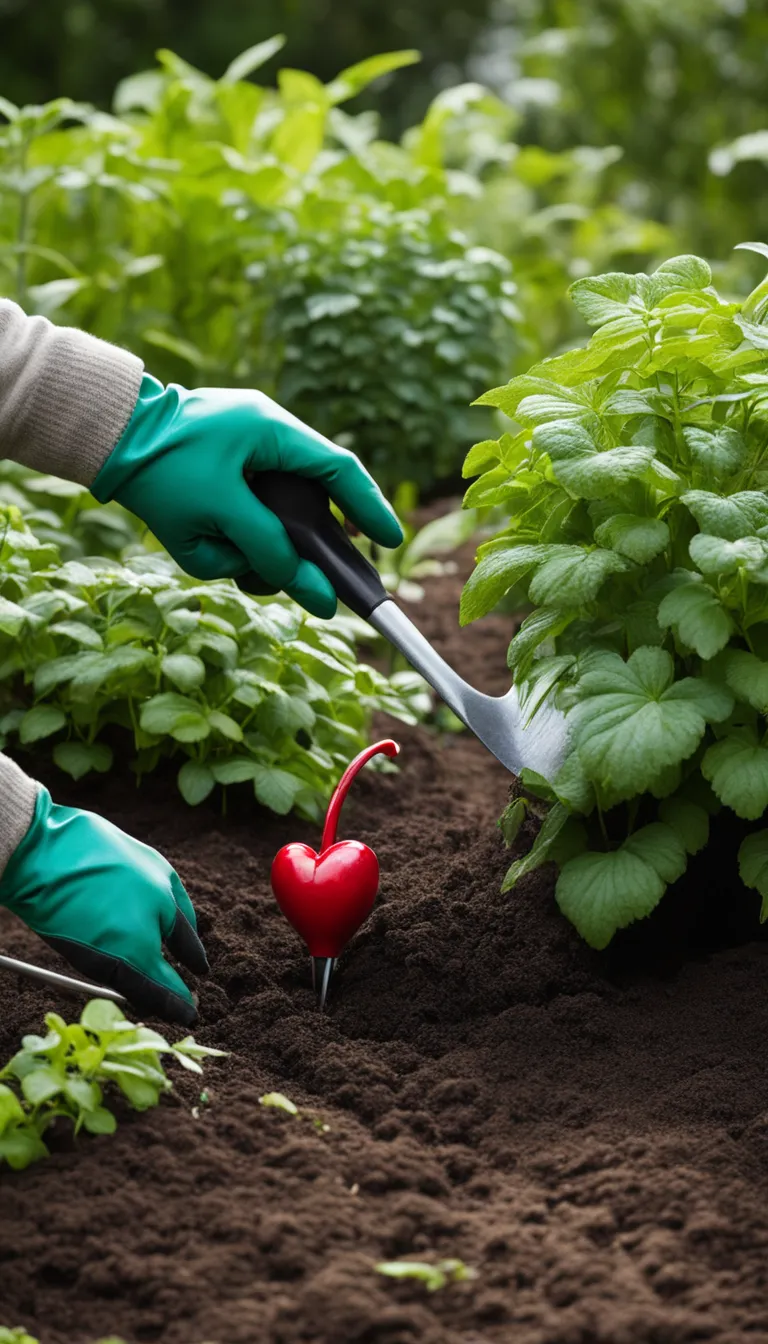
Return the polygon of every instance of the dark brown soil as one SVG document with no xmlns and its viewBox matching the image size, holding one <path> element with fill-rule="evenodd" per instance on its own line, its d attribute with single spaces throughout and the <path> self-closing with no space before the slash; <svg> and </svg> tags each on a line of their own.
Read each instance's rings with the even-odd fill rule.
<svg viewBox="0 0 768 1344">
<path fill-rule="evenodd" d="M 474 1344 L 669 1344 L 768 1341 L 768 949 L 756 940 L 755 902 L 706 863 L 646 927 L 603 957 L 588 951 L 556 912 L 549 873 L 529 879 L 510 897 L 498 893 L 507 856 L 493 824 L 505 800 L 509 777 L 466 735 L 441 740 L 424 729 L 395 732 L 404 746 L 401 776 L 363 775 L 343 816 L 343 832 L 375 845 L 383 873 L 379 907 L 344 959 L 329 1013 L 319 1016 L 308 983 L 308 959 L 274 905 L 267 880 L 271 858 L 285 840 L 318 837 L 295 819 L 278 821 L 241 800 L 223 822 L 212 806 L 192 812 L 157 778 L 137 794 L 121 779 L 56 790 L 58 797 L 98 808 L 132 833 L 161 848 L 177 866 L 196 902 L 213 970 L 200 988 L 202 1040 L 233 1052 L 208 1070 L 209 1106 L 193 1117 L 199 1089 L 185 1074 L 175 1096 L 153 1113 L 125 1116 L 116 1138 L 86 1139 L 23 1174 L 0 1174 L 0 1324 L 22 1324 L 47 1344 L 81 1344 L 114 1333 L 135 1344 Z M 435 581 L 417 620 L 463 672 L 491 691 L 504 689 L 508 622 L 496 617 L 463 634 L 454 628 L 459 579 Z M 397 1285 L 375 1274 L 377 1260 L 460 1257 L 477 1271 L 477 1280 L 431 1295 L 419 1284 Z M 13 979 L 0 984 L 0 1059 L 9 1056 L 23 1031 L 36 1028 L 52 996 Z M 31 935 L 4 915 L 0 938 L 9 952 L 55 962 Z M 257 1103 L 267 1090 L 282 1090 L 329 1132 Z"/>
</svg>

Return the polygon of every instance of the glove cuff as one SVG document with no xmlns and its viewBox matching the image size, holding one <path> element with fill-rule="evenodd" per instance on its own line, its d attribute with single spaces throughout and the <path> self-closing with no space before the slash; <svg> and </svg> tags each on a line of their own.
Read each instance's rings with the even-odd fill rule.
<svg viewBox="0 0 768 1344">
<path fill-rule="evenodd" d="M 9 860 L 19 844 L 24 838 L 33 819 L 40 784 L 28 777 L 10 758 L 0 754 L 0 879 Z"/>
</svg>

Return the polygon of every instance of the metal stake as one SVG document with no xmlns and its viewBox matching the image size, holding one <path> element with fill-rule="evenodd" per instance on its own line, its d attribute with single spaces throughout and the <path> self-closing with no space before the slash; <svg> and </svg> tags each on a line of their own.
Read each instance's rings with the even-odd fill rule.
<svg viewBox="0 0 768 1344">
<path fill-rule="evenodd" d="M 84 994 L 91 997 L 107 999 L 123 1007 L 128 1005 L 127 999 L 117 992 L 109 988 L 96 985 L 4 955 L 0 954 L 0 968 L 23 975 L 29 978 L 43 982 L 70 994 Z"/>
</svg>

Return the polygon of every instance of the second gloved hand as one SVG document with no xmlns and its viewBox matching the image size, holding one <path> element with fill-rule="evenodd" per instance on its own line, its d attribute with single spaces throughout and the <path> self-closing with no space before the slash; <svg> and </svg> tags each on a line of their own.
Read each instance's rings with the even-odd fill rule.
<svg viewBox="0 0 768 1344">
<path fill-rule="evenodd" d="M 395 547 L 403 540 L 399 522 L 374 481 L 355 455 L 333 444 L 259 392 L 233 389 L 198 389 L 193 392 L 172 384 L 167 387 L 145 374 L 137 404 L 127 428 L 90 487 L 101 503 L 114 498 L 142 519 L 185 571 L 200 578 L 240 577 L 253 570 L 268 591 L 284 590 L 313 614 L 327 618 L 335 613 L 336 595 L 330 582 L 315 565 L 299 558 L 281 522 L 248 488 L 245 472 L 278 470 L 320 480 L 333 500 L 356 527 L 381 546 Z"/>
<path fill-rule="evenodd" d="M 124 995 L 140 1013 L 188 1025 L 197 1017 L 191 992 L 163 955 L 163 944 L 191 972 L 202 975 L 208 968 L 205 952 L 197 934 L 195 912 L 177 873 L 158 852 L 134 839 L 94 813 L 53 803 L 47 789 L 40 788 L 30 828 L 9 859 L 0 881 L 0 901 L 71 963 L 81 974 Z"/>
</svg>

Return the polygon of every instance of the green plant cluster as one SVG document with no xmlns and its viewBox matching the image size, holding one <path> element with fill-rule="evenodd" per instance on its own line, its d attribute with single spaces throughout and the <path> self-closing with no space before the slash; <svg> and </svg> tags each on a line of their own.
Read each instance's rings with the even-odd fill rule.
<svg viewBox="0 0 768 1344">
<path fill-rule="evenodd" d="M 370 633 L 364 623 L 342 615 L 327 623 L 309 617 L 287 599 L 257 599 L 227 580 L 202 584 L 184 575 L 166 555 L 142 551 L 124 561 L 91 557 L 62 563 L 57 547 L 36 537 L 13 506 L 0 508 L 0 741 L 24 748 L 46 742 L 57 766 L 75 778 L 111 769 L 114 744 L 129 734 L 135 749 L 133 767 L 139 777 L 155 768 L 163 756 L 179 757 L 178 787 L 189 804 L 200 803 L 218 786 L 249 782 L 259 802 L 281 814 L 295 809 L 317 821 L 340 770 L 366 743 L 372 712 L 379 710 L 413 723 L 430 707 L 423 683 L 413 672 L 400 672 L 390 679 L 358 661 L 355 640 Z"/>
<path fill-rule="evenodd" d="M 78 1024 L 68 1024 L 56 1012 L 45 1015 L 46 1036 L 30 1035 L 23 1038 L 22 1047 L 0 1072 L 0 1159 L 18 1171 L 50 1155 L 43 1136 L 52 1124 L 60 1118 L 71 1123 L 75 1136 L 83 1129 L 92 1134 L 112 1134 L 117 1126 L 116 1116 L 105 1103 L 104 1089 L 115 1086 L 133 1109 L 142 1111 L 155 1107 L 172 1085 L 163 1068 L 161 1057 L 167 1054 L 187 1069 L 202 1075 L 201 1059 L 224 1056 L 225 1052 L 198 1045 L 191 1036 L 172 1046 L 155 1030 L 129 1022 L 115 1003 L 97 998 L 85 1006 Z"/>
<path fill-rule="evenodd" d="M 594 947 L 604 948 L 617 930 L 650 912 L 708 838 L 710 818 L 723 807 L 758 824 L 768 805 L 768 305 L 768 279 L 741 304 L 724 299 L 713 288 L 708 264 L 687 254 L 663 263 L 652 275 L 613 273 L 574 283 L 572 300 L 595 331 L 588 345 L 543 362 L 482 399 L 513 422 L 499 440 L 478 444 L 467 458 L 466 475 L 479 475 L 466 494 L 468 506 L 497 505 L 508 515 L 505 530 L 480 548 L 479 561 L 462 597 L 464 623 L 488 612 L 511 586 L 521 583 L 533 608 L 509 647 L 509 666 L 531 713 L 549 695 L 565 713 L 570 745 L 564 764 L 554 780 L 523 772 L 527 789 L 552 804 L 531 853 L 511 866 L 505 888 L 548 858 L 560 864 L 556 895 L 561 908 Z M 768 915 L 768 830 L 757 828 L 744 839 L 739 856 L 741 878 L 763 897 L 762 917 Z M 508 840 L 513 838 L 526 806 L 519 798 L 503 820 Z M 767 245 L 747 244 L 755 252 L 768 258 Z"/>
<path fill-rule="evenodd" d="M 468 406 L 487 384 L 489 371 L 512 365 L 511 323 L 518 318 L 509 264 L 497 251 L 467 245 L 466 238 L 422 209 L 402 213 L 383 203 L 351 214 L 344 232 L 322 229 L 308 233 L 284 253 L 280 270 L 271 277 L 276 293 L 266 326 L 267 340 L 283 351 L 276 396 L 319 430 L 362 456 L 383 486 L 389 489 L 404 479 L 413 479 L 421 489 L 456 470 L 461 453 L 482 430 Z"/>
<path fill-rule="evenodd" d="M 0 463 L 0 506 L 7 505 L 17 508 L 39 541 L 54 544 L 63 560 L 80 559 L 92 554 L 120 559 L 130 547 L 133 552 L 159 547 L 142 523 L 116 502 L 100 505 L 84 486 L 53 476 L 35 472 L 20 464 L 6 460 Z"/>
<path fill-rule="evenodd" d="M 415 52 L 386 53 L 343 72 L 327 86 L 302 70 L 281 70 L 276 91 L 257 86 L 249 77 L 283 45 L 279 38 L 241 54 L 219 80 L 210 79 L 167 50 L 159 53 L 159 68 L 127 78 L 116 90 L 113 116 L 63 98 L 40 107 L 18 108 L 0 99 L 0 258 L 5 292 L 27 309 L 78 326 L 134 350 L 160 379 L 191 384 L 251 385 L 276 394 L 332 435 L 347 435 L 363 458 L 392 482 L 409 452 L 413 470 L 425 484 L 458 465 L 473 432 L 467 428 L 468 403 L 488 381 L 509 371 L 511 311 L 506 302 L 508 262 L 488 250 L 480 252 L 452 226 L 445 172 L 376 137 L 375 119 L 348 116 L 341 107 L 379 76 L 415 60 Z"/>
</svg>

